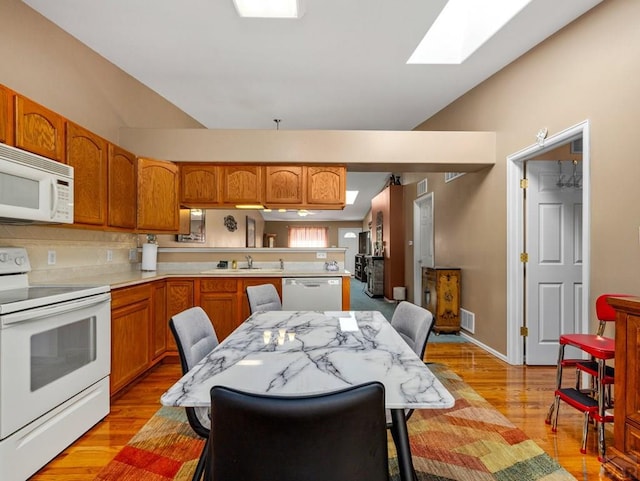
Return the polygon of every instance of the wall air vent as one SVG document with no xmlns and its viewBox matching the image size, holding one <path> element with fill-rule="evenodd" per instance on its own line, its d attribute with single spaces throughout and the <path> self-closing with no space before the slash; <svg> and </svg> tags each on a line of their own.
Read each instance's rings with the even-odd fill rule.
<svg viewBox="0 0 640 481">
<path fill-rule="evenodd" d="M 419 197 L 427 193 L 428 189 L 427 184 L 428 186 L 427 178 L 425 178 L 417 183 L 417 197 Z"/>
<path fill-rule="evenodd" d="M 445 182 L 450 182 L 464 175 L 466 173 L 462 172 L 445 172 L 444 176 Z"/>
<path fill-rule="evenodd" d="M 461 328 L 472 334 L 475 333 L 475 314 L 472 312 L 465 309 L 461 308 L 460 313 Z"/>
</svg>

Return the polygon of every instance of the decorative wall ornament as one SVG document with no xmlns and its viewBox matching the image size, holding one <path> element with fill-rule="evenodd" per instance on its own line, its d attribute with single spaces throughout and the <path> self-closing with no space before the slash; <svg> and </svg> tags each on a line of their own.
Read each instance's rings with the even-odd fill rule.
<svg viewBox="0 0 640 481">
<path fill-rule="evenodd" d="M 233 216 L 234 215 L 229 215 L 224 218 L 224 224 L 228 231 L 233 232 L 237 230 L 237 222 Z"/>
<path fill-rule="evenodd" d="M 547 136 L 548 132 L 548 128 L 541 128 L 538 132 L 536 136 L 537 143 L 540 147 L 544 145 L 544 141 Z"/>
</svg>

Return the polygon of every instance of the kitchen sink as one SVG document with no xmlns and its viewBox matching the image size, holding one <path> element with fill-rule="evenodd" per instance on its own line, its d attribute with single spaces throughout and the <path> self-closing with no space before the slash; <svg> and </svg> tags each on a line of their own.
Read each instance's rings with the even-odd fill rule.
<svg viewBox="0 0 640 481">
<path fill-rule="evenodd" d="M 254 267 L 250 268 L 246 267 L 241 267 L 236 269 L 214 269 L 200 272 L 203 274 L 221 274 L 244 273 L 262 273 L 266 274 L 273 273 L 281 273 L 285 271 L 283 269 L 275 268 L 268 268 Z"/>
</svg>

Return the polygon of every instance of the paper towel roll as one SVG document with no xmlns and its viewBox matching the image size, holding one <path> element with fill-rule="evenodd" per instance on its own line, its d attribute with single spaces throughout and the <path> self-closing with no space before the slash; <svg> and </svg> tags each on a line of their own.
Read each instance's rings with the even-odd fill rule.
<svg viewBox="0 0 640 481">
<path fill-rule="evenodd" d="M 141 271 L 156 271 L 157 257 L 157 251 L 158 245 L 150 243 L 144 243 L 142 253 L 142 264 Z"/>
</svg>

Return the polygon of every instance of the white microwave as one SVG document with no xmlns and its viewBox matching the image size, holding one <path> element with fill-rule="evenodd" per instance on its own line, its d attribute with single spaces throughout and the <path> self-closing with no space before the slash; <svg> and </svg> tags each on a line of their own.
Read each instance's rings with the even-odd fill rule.
<svg viewBox="0 0 640 481">
<path fill-rule="evenodd" d="M 74 211 L 73 167 L 0 143 L 0 224 L 61 223 L 73 223 Z"/>
</svg>

